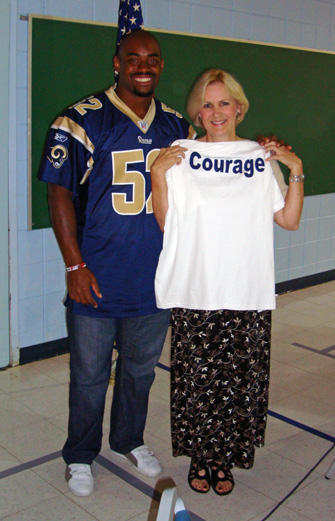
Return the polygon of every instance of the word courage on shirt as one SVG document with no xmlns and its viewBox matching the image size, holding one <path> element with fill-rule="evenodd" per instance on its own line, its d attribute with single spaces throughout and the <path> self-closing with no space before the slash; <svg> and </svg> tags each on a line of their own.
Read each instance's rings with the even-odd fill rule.
<svg viewBox="0 0 335 521">
<path fill-rule="evenodd" d="M 192 152 L 189 159 L 190 167 L 195 170 L 203 169 L 203 170 L 208 172 L 212 171 L 218 173 L 223 173 L 244 174 L 245 177 L 250 178 L 253 176 L 255 171 L 262 172 L 265 170 L 265 163 L 264 159 L 260 157 L 253 159 L 248 159 L 244 160 L 240 159 L 227 159 L 203 157 L 197 152 Z"/>
</svg>

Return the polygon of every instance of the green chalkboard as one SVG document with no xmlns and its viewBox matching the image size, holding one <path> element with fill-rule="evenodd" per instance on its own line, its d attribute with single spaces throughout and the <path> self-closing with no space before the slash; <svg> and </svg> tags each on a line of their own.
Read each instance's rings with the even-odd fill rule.
<svg viewBox="0 0 335 521">
<path fill-rule="evenodd" d="M 243 85 L 251 106 L 244 121 L 238 128 L 238 134 L 254 140 L 258 134 L 276 134 L 291 144 L 298 155 L 303 159 L 306 178 L 305 187 L 306 195 L 335 192 L 335 148 L 333 142 L 335 134 L 335 53 L 330 53 L 208 37 L 153 31 L 160 41 L 165 61 L 165 69 L 155 96 L 187 117 L 185 109 L 186 99 L 192 83 L 199 74 L 209 67 L 222 68 L 233 74 Z M 30 110 L 30 156 L 31 228 L 41 228 L 50 226 L 46 196 L 46 186 L 36 178 L 48 128 L 57 115 L 67 106 L 111 85 L 114 77 L 112 61 L 116 38 L 116 26 L 31 16 L 30 21 Z"/>
</svg>

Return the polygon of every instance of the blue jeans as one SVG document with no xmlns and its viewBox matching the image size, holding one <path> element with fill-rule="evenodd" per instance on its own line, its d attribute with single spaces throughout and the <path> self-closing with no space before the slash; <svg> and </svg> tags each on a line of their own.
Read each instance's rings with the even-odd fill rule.
<svg viewBox="0 0 335 521">
<path fill-rule="evenodd" d="M 117 349 L 118 355 L 111 413 L 109 442 L 112 450 L 125 454 L 144 443 L 143 436 L 147 414 L 149 392 L 155 376 L 154 369 L 160 357 L 170 319 L 170 310 L 164 310 L 158 313 L 143 316 L 120 318 L 95 318 L 67 313 L 70 353 L 70 385 L 68 437 L 63 449 L 62 455 L 67 464 L 76 463 L 91 464 L 101 449 L 102 437 L 102 427 L 106 393 L 109 385 L 113 346 Z"/>
</svg>

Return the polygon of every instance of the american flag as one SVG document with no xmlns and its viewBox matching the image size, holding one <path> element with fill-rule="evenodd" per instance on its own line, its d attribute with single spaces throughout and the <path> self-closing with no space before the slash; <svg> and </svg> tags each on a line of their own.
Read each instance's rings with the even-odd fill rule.
<svg viewBox="0 0 335 521">
<path fill-rule="evenodd" d="M 141 7 L 139 0 L 120 0 L 119 11 L 118 26 L 118 30 L 116 46 L 116 53 L 120 44 L 121 38 L 126 34 L 139 29 L 143 29 L 143 19 Z"/>
</svg>

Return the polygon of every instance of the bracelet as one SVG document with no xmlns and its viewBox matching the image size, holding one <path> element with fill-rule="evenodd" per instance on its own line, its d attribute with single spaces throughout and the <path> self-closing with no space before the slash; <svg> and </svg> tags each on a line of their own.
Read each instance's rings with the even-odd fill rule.
<svg viewBox="0 0 335 521">
<path fill-rule="evenodd" d="M 303 182 L 304 178 L 305 178 L 304 174 L 298 175 L 300 176 L 296 175 L 292 175 L 292 173 L 289 177 L 289 181 L 294 182 Z"/>
<path fill-rule="evenodd" d="M 66 271 L 69 272 L 71 272 L 79 269 L 84 268 L 86 267 L 86 263 L 83 262 L 83 263 L 78 264 L 73 266 L 67 267 L 66 266 Z"/>
</svg>

